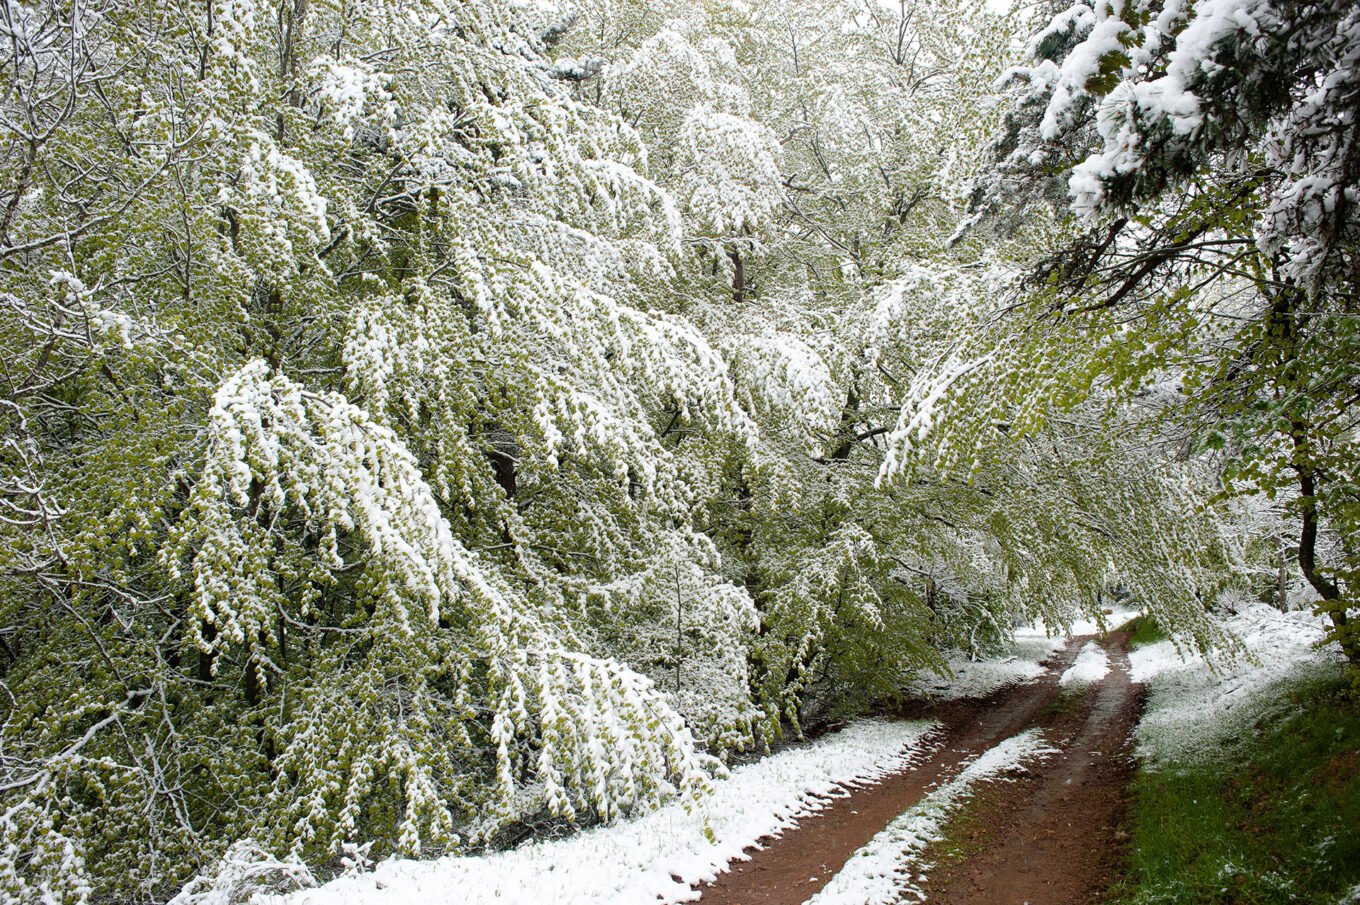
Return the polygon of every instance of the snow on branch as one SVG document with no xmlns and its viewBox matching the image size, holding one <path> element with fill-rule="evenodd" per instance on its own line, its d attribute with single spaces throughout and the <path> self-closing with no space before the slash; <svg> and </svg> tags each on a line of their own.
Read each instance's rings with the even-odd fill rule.
<svg viewBox="0 0 1360 905">
<path fill-rule="evenodd" d="M 357 639 L 317 655 L 331 666 L 331 680 L 293 690 L 295 716 L 278 730 L 282 749 L 262 835 L 300 855 L 316 845 L 330 852 L 371 832 L 373 799 L 385 795 L 378 776 L 399 777 L 403 806 L 396 834 L 400 850 L 417 854 L 424 844 L 457 845 L 456 823 L 491 805 L 474 837 L 524 815 L 521 782 L 530 781 L 530 801 L 568 818 L 590 811 L 605 819 L 679 793 L 692 797 L 705 786 L 709 762 L 697 753 L 688 728 L 650 681 L 616 661 L 586 656 L 568 649 L 496 571 L 455 539 L 411 453 L 391 431 L 336 394 L 315 394 L 256 360 L 223 382 L 210 413 L 206 461 L 185 515 L 161 558 L 189 586 L 196 644 L 207 656 L 244 648 L 259 686 L 282 680 L 279 622 L 298 632 L 327 620 L 316 600 L 355 564 L 363 569 L 352 612 L 339 627 Z M 493 769 L 497 781 L 484 789 L 465 790 L 468 770 Z M 297 550 L 315 545 L 315 558 L 298 560 Z"/>
</svg>

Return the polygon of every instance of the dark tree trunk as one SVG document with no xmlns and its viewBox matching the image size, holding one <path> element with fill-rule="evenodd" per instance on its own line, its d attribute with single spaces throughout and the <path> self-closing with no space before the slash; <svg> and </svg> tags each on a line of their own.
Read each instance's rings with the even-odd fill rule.
<svg viewBox="0 0 1360 905">
<path fill-rule="evenodd" d="M 1317 480 L 1310 453 L 1306 424 L 1296 417 L 1290 424 L 1295 454 L 1293 466 L 1298 476 L 1300 493 L 1299 506 L 1301 525 L 1298 553 L 1298 562 L 1302 573 L 1307 581 L 1323 599 L 1318 608 L 1327 614 L 1334 626 L 1337 638 L 1347 659 L 1352 665 L 1360 666 L 1360 642 L 1348 628 L 1347 607 L 1337 584 L 1327 576 L 1318 563 L 1316 550 L 1319 527 L 1316 496 Z"/>
<path fill-rule="evenodd" d="M 842 412 L 838 431 L 839 441 L 829 458 L 834 461 L 843 461 L 848 459 L 857 440 L 854 428 L 859 414 L 860 402 L 856 380 L 852 380 Z"/>
<path fill-rule="evenodd" d="M 1292 448 L 1291 466 L 1297 477 L 1300 494 L 1298 509 L 1301 524 L 1297 558 L 1303 576 L 1323 599 L 1317 608 L 1328 615 L 1334 626 L 1334 635 L 1352 666 L 1360 666 L 1360 639 L 1348 627 L 1347 605 L 1337 584 L 1325 572 L 1316 559 L 1319 528 L 1318 498 L 1318 475 L 1314 456 L 1313 427 L 1302 414 L 1296 412 L 1290 415 L 1288 435 Z M 1305 299 L 1303 292 L 1294 286 L 1284 286 L 1273 299 L 1267 324 L 1270 339 L 1276 348 L 1276 369 L 1283 378 L 1284 389 L 1295 395 L 1306 394 L 1308 386 L 1296 376 L 1299 370 L 1301 306 Z"/>
<path fill-rule="evenodd" d="M 1287 545 L 1281 537 L 1278 555 L 1278 567 L 1276 587 L 1276 607 L 1283 612 L 1288 610 L 1288 590 L 1287 581 L 1288 577 L 1287 568 L 1288 556 Z"/>
<path fill-rule="evenodd" d="M 512 434 L 495 421 L 491 421 L 484 427 L 487 444 L 485 453 L 491 465 L 495 481 L 505 492 L 508 498 L 514 499 L 517 493 L 517 465 L 521 452 L 519 445 Z"/>
<path fill-rule="evenodd" d="M 200 649 L 198 653 L 196 678 L 204 684 L 210 684 L 213 680 L 215 654 L 211 650 L 205 651 Z M 215 627 L 205 621 L 200 627 L 200 631 L 205 642 L 211 646 L 217 634 Z"/>
<path fill-rule="evenodd" d="M 733 266 L 733 301 L 739 305 L 745 301 L 746 283 L 743 260 L 738 250 L 730 249 L 728 254 Z"/>
</svg>

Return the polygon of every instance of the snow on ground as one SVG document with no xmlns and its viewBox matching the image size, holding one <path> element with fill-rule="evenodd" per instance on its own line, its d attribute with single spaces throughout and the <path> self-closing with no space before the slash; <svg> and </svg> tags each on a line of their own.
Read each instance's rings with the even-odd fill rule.
<svg viewBox="0 0 1360 905">
<path fill-rule="evenodd" d="M 973 783 L 985 779 L 999 779 L 1009 772 L 1024 771 L 1024 762 L 1059 752 L 1046 745 L 1039 731 L 1031 729 L 1010 738 L 985 752 L 966 767 L 958 776 L 932 792 L 893 821 L 850 858 L 829 884 L 809 901 L 808 905 L 887 905 L 904 900 L 909 892 L 924 900 L 920 885 L 926 878 L 921 858 L 928 846 L 942 837 L 943 828 L 952 812 L 965 801 Z"/>
<path fill-rule="evenodd" d="M 1005 686 L 1032 681 L 1045 671 L 1040 663 L 1063 645 L 1065 639 L 1051 636 L 1041 627 L 1026 626 L 1016 630 L 1014 637 L 998 656 L 974 660 L 962 652 L 956 652 L 945 661 L 950 674 L 944 677 L 929 672 L 916 676 L 907 687 L 908 693 L 936 700 L 952 700 L 985 696 Z"/>
<path fill-rule="evenodd" d="M 1072 684 L 1087 685 L 1101 680 L 1109 673 L 1109 658 L 1105 651 L 1092 641 L 1087 641 L 1072 666 L 1067 669 L 1060 678 L 1060 685 L 1067 686 Z"/>
<path fill-rule="evenodd" d="M 1137 732 L 1140 753 L 1153 764 L 1164 759 L 1184 759 L 1211 753 L 1241 735 L 1262 713 L 1269 697 L 1260 694 L 1277 682 L 1299 677 L 1309 671 L 1337 668 L 1342 659 L 1334 644 L 1321 649 L 1315 646 L 1325 634 L 1324 620 L 1309 611 L 1281 612 L 1265 604 L 1247 603 L 1224 626 L 1242 641 L 1246 654 L 1231 661 L 1208 664 L 1198 653 L 1183 658 L 1170 640 L 1140 647 L 1130 653 L 1131 680 L 1148 684 L 1148 702 Z"/>
<path fill-rule="evenodd" d="M 1034 660 L 1008 655 L 1001 658 L 972 661 L 960 654 L 946 661 L 952 676 L 923 675 L 916 677 L 908 688 L 909 693 L 936 700 L 952 700 L 985 696 L 1005 686 L 1031 681 L 1043 673 L 1044 669 Z"/>
<path fill-rule="evenodd" d="M 914 678 L 907 686 L 908 693 L 936 700 L 952 700 L 986 696 L 1005 686 L 1033 681 L 1045 671 L 1040 664 L 1063 646 L 1068 637 L 1099 633 L 1102 629 L 1093 618 L 1074 622 L 1066 632 L 1061 627 L 1050 629 L 1041 622 L 1017 628 L 1012 639 L 998 656 L 975 660 L 958 651 L 945 660 L 951 675 L 923 674 Z M 1138 615 L 1137 611 L 1118 610 L 1103 618 L 1105 629 L 1116 628 Z"/>
<path fill-rule="evenodd" d="M 733 769 L 729 778 L 718 782 L 703 808 L 712 838 L 705 833 L 705 815 L 687 812 L 678 802 L 636 819 L 587 830 L 562 839 L 531 842 L 509 851 L 478 856 L 448 857 L 432 861 L 392 860 L 381 863 L 372 872 L 341 877 L 321 887 L 282 896 L 256 896 L 255 903 L 278 905 L 378 905 L 495 903 L 499 905 L 612 905 L 676 903 L 697 897 L 694 885 L 710 880 L 759 839 L 795 825 L 799 818 L 823 808 L 829 799 L 846 795 L 844 787 L 871 783 L 928 755 L 938 745 L 938 723 L 864 720 L 806 746 L 786 750 L 759 761 Z"/>
<path fill-rule="evenodd" d="M 1112 609 L 1108 615 L 1103 615 L 1099 621 L 1093 617 L 1089 617 L 1075 621 L 1067 628 L 1067 635 L 1072 636 L 1078 636 L 1090 634 L 1099 634 L 1103 631 L 1116 629 L 1141 614 L 1139 610 Z"/>
</svg>

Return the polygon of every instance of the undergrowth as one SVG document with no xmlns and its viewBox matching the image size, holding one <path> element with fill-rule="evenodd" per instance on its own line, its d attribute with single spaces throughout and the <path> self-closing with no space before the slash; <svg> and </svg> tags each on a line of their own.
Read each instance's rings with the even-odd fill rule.
<svg viewBox="0 0 1360 905">
<path fill-rule="evenodd" d="M 1278 698 L 1226 753 L 1216 757 L 1142 767 L 1132 786 L 1132 857 L 1128 879 L 1111 894 L 1109 901 L 1121 905 L 1164 903 L 1255 905 L 1259 903 L 1349 903 L 1360 899 L 1360 768 L 1360 711 L 1343 678 L 1335 675 L 1282 685 L 1272 693 Z"/>
</svg>

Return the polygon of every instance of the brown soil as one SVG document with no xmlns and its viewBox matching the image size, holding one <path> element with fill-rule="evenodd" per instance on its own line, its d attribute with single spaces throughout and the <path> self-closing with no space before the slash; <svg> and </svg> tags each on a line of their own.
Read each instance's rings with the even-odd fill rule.
<svg viewBox="0 0 1360 905">
<path fill-rule="evenodd" d="M 929 899 L 951 903 L 1058 905 L 1092 902 L 1091 891 L 1104 889 L 1120 862 L 1120 828 L 1129 773 L 1127 741 L 1138 711 L 1138 694 L 1128 680 L 1123 647 L 1127 636 L 1113 634 L 1103 643 L 1111 655 L 1111 674 L 1072 707 L 1063 708 L 1058 680 L 1089 636 L 1073 640 L 1050 660 L 1048 671 L 1035 682 L 1007 688 L 985 698 L 909 707 L 902 716 L 937 718 L 944 726 L 941 744 L 922 761 L 867 787 L 856 788 L 777 838 L 763 839 L 748 861 L 732 861 L 727 872 L 701 890 L 703 905 L 799 905 L 818 892 L 858 849 L 932 789 L 956 775 L 966 761 L 1025 728 L 1044 724 L 1052 742 L 1064 738 L 1063 753 L 1035 766 L 1030 776 L 1018 783 L 992 783 L 970 804 L 969 839 L 959 841 L 973 856 L 942 867 L 929 881 Z"/>
</svg>

